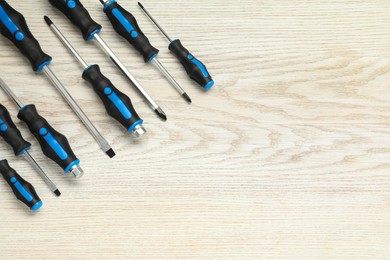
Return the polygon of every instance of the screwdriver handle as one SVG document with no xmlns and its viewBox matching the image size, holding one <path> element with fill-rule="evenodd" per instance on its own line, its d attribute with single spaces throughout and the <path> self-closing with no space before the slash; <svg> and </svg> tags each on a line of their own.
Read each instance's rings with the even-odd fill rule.
<svg viewBox="0 0 390 260">
<path fill-rule="evenodd" d="M 149 62 L 159 54 L 159 50 L 152 46 L 148 39 L 141 30 L 134 16 L 126 10 L 115 1 L 111 1 L 106 4 L 103 9 L 110 21 L 113 27 L 116 32 L 127 40 L 144 58 L 145 62 Z"/>
<path fill-rule="evenodd" d="M 27 142 L 22 136 L 20 131 L 17 128 L 12 120 L 8 111 L 4 106 L 0 104 L 0 136 L 13 148 L 15 155 L 19 156 L 20 155 L 22 154 L 31 147 L 31 143 Z"/>
<path fill-rule="evenodd" d="M 101 32 L 102 26 L 94 21 L 91 17 L 88 11 L 87 11 L 79 0 L 49 0 L 50 4 L 56 8 L 64 14 L 73 24 L 79 28 L 83 36 L 84 40 L 91 40 L 94 34 Z"/>
<path fill-rule="evenodd" d="M 19 119 L 25 122 L 38 141 L 44 154 L 49 158 L 59 165 L 67 174 L 74 165 L 79 165 L 80 163 L 79 159 L 75 155 L 72 150 L 66 137 L 57 131 L 48 123 L 46 119 L 39 115 L 35 106 L 33 105 L 26 105 L 19 111 L 18 116 Z"/>
<path fill-rule="evenodd" d="M 102 74 L 98 65 L 92 65 L 85 69 L 83 75 L 82 74 L 83 79 L 89 82 L 104 104 L 105 107 L 108 114 L 120 123 L 130 132 L 132 132 L 136 126 L 142 124 L 143 120 L 139 116 L 135 110 L 129 97 L 117 89 L 111 82 L 111 81 Z"/>
<path fill-rule="evenodd" d="M 21 52 L 24 56 L 28 58 L 34 71 L 40 71 L 43 67 L 51 62 L 52 58 L 48 55 L 42 51 L 41 47 L 30 31 L 28 27 L 25 19 L 23 15 L 14 9 L 4 0 L 0 0 L 0 33 L 11 41 Z"/>
<path fill-rule="evenodd" d="M 174 53 L 174 54 L 181 63 L 185 69 L 190 78 L 196 82 L 206 90 L 210 89 L 214 84 L 214 82 L 205 65 L 197 59 L 182 45 L 181 41 L 177 39 L 171 42 L 169 46 L 169 50 Z"/>
<path fill-rule="evenodd" d="M 35 190 L 33 186 L 22 178 L 14 169 L 10 167 L 7 160 L 0 160 L 0 172 L 5 180 L 12 189 L 17 199 L 22 202 L 29 207 L 33 211 L 35 211 L 42 207 L 42 202 Z"/>
</svg>

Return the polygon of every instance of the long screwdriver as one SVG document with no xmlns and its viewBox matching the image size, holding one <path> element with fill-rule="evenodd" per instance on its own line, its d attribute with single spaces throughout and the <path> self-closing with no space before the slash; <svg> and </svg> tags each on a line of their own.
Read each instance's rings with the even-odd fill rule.
<svg viewBox="0 0 390 260">
<path fill-rule="evenodd" d="M 75 155 L 72 150 L 66 137 L 58 132 L 48 123 L 46 119 L 41 116 L 34 105 L 24 105 L 17 97 L 5 82 L 0 78 L 0 86 L 3 90 L 14 102 L 19 108 L 18 118 L 26 123 L 30 131 L 35 137 L 39 143 L 44 154 L 60 166 L 66 174 L 72 173 L 74 177 L 78 178 L 83 175 L 83 171 L 79 165 L 80 161 Z"/>
<path fill-rule="evenodd" d="M 24 56 L 28 58 L 32 66 L 33 70 L 37 72 L 42 71 L 49 79 L 86 127 L 97 142 L 102 150 L 109 156 L 112 157 L 116 155 L 108 143 L 85 114 L 55 75 L 51 70 L 49 66 L 51 62 L 52 58 L 42 51 L 41 47 L 30 31 L 23 15 L 14 9 L 4 0 L 0 0 L 0 33 L 10 40 L 21 52 Z"/>
<path fill-rule="evenodd" d="M 49 0 L 50 4 L 56 8 L 64 14 L 75 26 L 79 28 L 85 41 L 89 41 L 87 40 L 95 39 L 103 49 L 108 55 L 113 62 L 118 68 L 134 86 L 144 98 L 159 117 L 164 120 L 167 120 L 167 117 L 165 113 L 161 108 L 146 91 L 142 86 L 136 79 L 128 70 L 120 60 L 105 42 L 99 35 L 102 28 L 102 26 L 93 20 L 88 12 L 79 0 Z"/>
<path fill-rule="evenodd" d="M 184 47 L 179 39 L 173 40 L 167 34 L 151 15 L 144 7 L 139 1 L 138 4 L 150 19 L 170 42 L 169 46 L 169 50 L 174 53 L 177 58 L 185 69 L 189 77 L 196 82 L 202 87 L 206 90 L 210 89 L 214 84 L 212 78 L 205 65 L 197 59 Z M 110 2 L 116 2 L 115 1 Z"/>
<path fill-rule="evenodd" d="M 20 132 L 12 120 L 8 111 L 4 106 L 0 104 L 0 135 L 4 140 L 6 142 L 11 146 L 16 156 L 23 156 L 32 166 L 37 172 L 51 190 L 55 195 L 60 196 L 61 194 L 56 186 L 45 173 L 30 154 L 28 150 L 31 148 L 31 144 L 23 138 Z"/>
<path fill-rule="evenodd" d="M 159 70 L 168 80 L 182 96 L 187 102 L 191 103 L 191 99 L 188 95 L 177 82 L 157 58 L 159 50 L 152 46 L 149 40 L 142 31 L 139 26 L 134 16 L 126 10 L 120 5 L 116 1 L 108 0 L 99 0 L 104 5 L 103 10 L 106 14 L 110 21 L 115 31 L 129 42 L 143 57 L 146 63 L 152 62 Z"/>
<path fill-rule="evenodd" d="M 34 188 L 30 183 L 26 181 L 9 165 L 7 160 L 0 160 L 0 172 L 3 177 L 13 191 L 17 199 L 29 207 L 32 211 L 36 211 L 41 208 L 43 204 L 41 200 L 37 194 Z"/>
<path fill-rule="evenodd" d="M 64 45 L 74 56 L 76 58 L 83 68 L 82 78 L 89 82 L 102 101 L 105 106 L 107 113 L 125 127 L 130 133 L 134 133 L 136 137 L 140 137 L 147 132 L 142 125 L 143 121 L 138 115 L 133 106 L 130 98 L 116 88 L 111 82 L 111 81 L 102 74 L 98 65 L 88 65 L 57 27 L 51 20 L 49 17 L 45 16 L 44 19 L 54 33 Z"/>
</svg>

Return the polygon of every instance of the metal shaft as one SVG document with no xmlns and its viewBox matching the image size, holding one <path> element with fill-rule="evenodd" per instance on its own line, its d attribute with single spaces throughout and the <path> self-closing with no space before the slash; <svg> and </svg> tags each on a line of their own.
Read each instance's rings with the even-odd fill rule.
<svg viewBox="0 0 390 260">
<path fill-rule="evenodd" d="M 65 88 L 58 79 L 48 66 L 44 66 L 42 70 L 44 73 L 58 90 L 62 96 L 73 110 L 89 131 L 99 145 L 102 150 L 107 153 L 108 151 L 112 150 L 109 144 L 100 133 L 89 119 L 75 101 Z"/>
<path fill-rule="evenodd" d="M 53 193 L 55 193 L 58 197 L 61 194 L 56 186 L 45 173 L 42 169 L 34 159 L 29 153 L 28 151 L 25 151 L 23 154 L 24 157 L 31 165 L 44 181 L 46 183 Z"/>
<path fill-rule="evenodd" d="M 167 79 L 175 88 L 182 96 L 185 92 L 182 88 L 171 75 L 161 63 L 156 57 L 152 59 L 152 61 L 155 66 Z"/>
<path fill-rule="evenodd" d="M 127 69 L 115 54 L 104 41 L 96 32 L 94 35 L 94 37 L 96 40 L 108 55 L 111 59 L 113 62 L 119 69 L 128 79 L 137 89 L 149 103 L 153 110 L 157 110 L 159 109 L 162 111 L 161 109 L 148 93 L 146 91 L 142 86 L 135 78 Z"/>
<path fill-rule="evenodd" d="M 88 65 L 83 59 L 81 56 L 76 50 L 69 42 L 66 38 L 56 26 L 53 22 L 49 26 L 52 31 L 57 35 L 60 40 L 73 55 L 75 56 L 78 61 L 83 67 L 83 68 L 87 68 L 88 66 Z"/>
<path fill-rule="evenodd" d="M 23 104 L 18 98 L 15 94 L 9 87 L 1 78 L 0 80 L 0 86 L 3 90 L 16 104 L 19 108 L 22 108 L 24 106 Z"/>
<path fill-rule="evenodd" d="M 158 28 L 169 41 L 170 42 L 172 42 L 172 40 L 168 35 L 163 29 L 151 15 L 143 6 L 139 1 L 138 4 L 142 9 L 145 13 L 150 19 Z"/>
</svg>

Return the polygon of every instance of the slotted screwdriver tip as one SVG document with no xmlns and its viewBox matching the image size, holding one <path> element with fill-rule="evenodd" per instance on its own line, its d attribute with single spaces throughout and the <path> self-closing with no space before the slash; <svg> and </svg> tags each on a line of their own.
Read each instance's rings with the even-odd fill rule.
<svg viewBox="0 0 390 260">
<path fill-rule="evenodd" d="M 106 154 L 111 158 L 112 158 L 116 155 L 114 151 L 112 150 L 114 149 L 109 149 L 111 150 L 106 151 Z"/>
<path fill-rule="evenodd" d="M 58 189 L 54 191 L 54 193 L 57 197 L 61 196 L 61 193 Z"/>
<path fill-rule="evenodd" d="M 158 108 L 154 110 L 159 117 L 165 121 L 167 121 L 167 117 L 163 110 L 159 107 Z"/>
<path fill-rule="evenodd" d="M 138 1 L 138 5 L 143 9 L 144 9 L 143 5 L 139 2 Z"/>
</svg>

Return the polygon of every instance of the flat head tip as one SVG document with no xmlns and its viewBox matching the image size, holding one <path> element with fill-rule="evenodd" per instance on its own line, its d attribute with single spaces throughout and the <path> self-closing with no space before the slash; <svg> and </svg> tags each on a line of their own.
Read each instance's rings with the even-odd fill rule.
<svg viewBox="0 0 390 260">
<path fill-rule="evenodd" d="M 44 16 L 44 19 L 49 26 L 53 24 L 53 23 L 49 17 L 48 16 Z"/>
<path fill-rule="evenodd" d="M 54 191 L 54 194 L 58 197 L 62 196 L 61 195 L 61 193 L 58 189 Z"/>
<path fill-rule="evenodd" d="M 112 150 L 114 149 L 108 149 L 110 150 L 106 151 L 106 154 L 111 158 L 112 158 L 116 155 L 114 151 Z"/>
<path fill-rule="evenodd" d="M 143 5 L 139 2 L 138 1 L 138 5 L 143 9 L 144 9 Z"/>
</svg>

